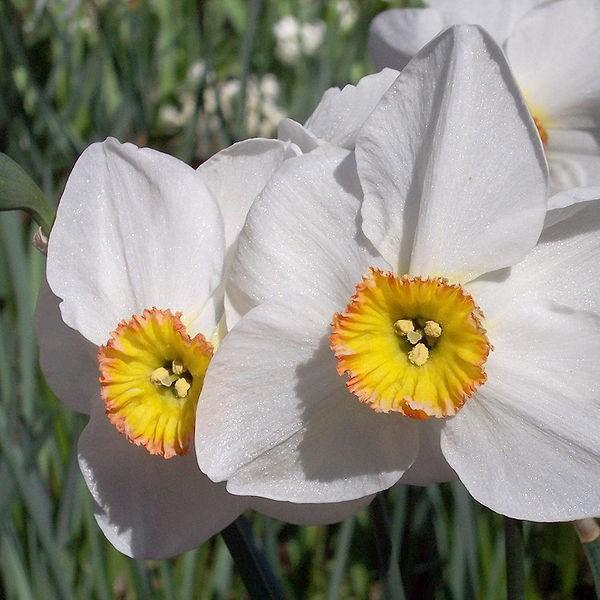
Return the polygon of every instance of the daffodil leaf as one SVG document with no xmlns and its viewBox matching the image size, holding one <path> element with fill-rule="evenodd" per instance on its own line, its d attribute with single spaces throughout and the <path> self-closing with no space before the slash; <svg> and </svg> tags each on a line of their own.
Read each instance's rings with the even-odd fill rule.
<svg viewBox="0 0 600 600">
<path fill-rule="evenodd" d="M 391 526 L 387 511 L 385 494 L 382 492 L 376 495 L 371 505 L 371 510 L 377 555 L 379 559 L 380 574 L 384 585 L 384 597 L 405 600 L 406 596 L 403 586 L 399 563 L 400 532 L 403 514 L 395 515 L 395 523 Z M 395 540 L 390 537 L 390 532 L 394 535 Z"/>
<path fill-rule="evenodd" d="M 0 152 L 0 211 L 11 210 L 23 210 L 29 213 L 40 226 L 45 234 L 49 233 L 54 217 L 54 211 L 40 189 L 24 170 L 13 160 Z"/>
</svg>

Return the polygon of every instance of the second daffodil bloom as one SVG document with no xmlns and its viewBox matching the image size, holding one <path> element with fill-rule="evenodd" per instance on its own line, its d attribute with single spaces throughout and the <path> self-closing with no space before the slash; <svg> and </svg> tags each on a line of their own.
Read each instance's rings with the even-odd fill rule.
<svg viewBox="0 0 600 600">
<path fill-rule="evenodd" d="M 48 286 L 43 286 L 38 303 L 37 316 L 41 366 L 52 389 L 69 407 L 91 416 L 78 444 L 79 464 L 94 501 L 96 519 L 107 537 L 119 551 L 140 558 L 164 558 L 194 547 L 229 524 L 249 506 L 293 522 L 337 521 L 369 501 L 328 506 L 324 512 L 231 496 L 222 484 L 215 484 L 198 470 L 193 448 L 196 409 L 207 370 L 223 334 L 223 290 L 229 257 L 251 201 L 287 154 L 287 144 L 271 140 L 252 140 L 235 145 L 216 155 L 196 171 L 171 156 L 111 139 L 84 150 L 68 180 L 49 239 L 47 265 Z"/>
<path fill-rule="evenodd" d="M 503 48 L 511 68 L 537 126 L 547 154 L 550 170 L 551 192 L 562 194 L 554 199 L 551 206 L 561 207 L 571 202 L 600 197 L 600 87 L 600 1 L 591 0 L 428 0 L 424 9 L 392 9 L 377 16 L 371 25 L 370 48 L 372 57 L 379 68 L 386 66 L 401 69 L 411 56 L 443 29 L 451 24 L 470 23 L 484 26 Z"/>
<path fill-rule="evenodd" d="M 389 89 L 359 132 L 355 153 L 327 145 L 283 164 L 250 210 L 233 267 L 234 293 L 256 304 L 225 339 L 205 381 L 196 427 L 196 450 L 201 468 L 215 481 L 227 480 L 228 491 L 296 502 L 328 502 L 351 499 L 387 488 L 399 481 L 423 485 L 459 477 L 475 498 L 500 513 L 535 520 L 562 520 L 600 513 L 600 375 L 596 366 L 600 358 L 598 206 L 594 204 L 545 231 L 547 172 L 540 140 L 500 49 L 483 31 L 470 25 L 449 29 L 417 55 Z M 244 365 L 231 376 L 227 364 Z"/>
</svg>

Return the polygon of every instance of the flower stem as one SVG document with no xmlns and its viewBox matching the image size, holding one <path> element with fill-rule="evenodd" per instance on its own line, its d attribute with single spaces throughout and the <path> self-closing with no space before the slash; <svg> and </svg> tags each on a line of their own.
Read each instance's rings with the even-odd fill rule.
<svg viewBox="0 0 600 600">
<path fill-rule="evenodd" d="M 525 597 L 525 586 L 524 549 L 522 521 L 513 519 L 509 517 L 504 517 L 505 543 L 506 562 L 507 600 L 523 600 Z"/>
<path fill-rule="evenodd" d="M 381 578 L 384 584 L 384 588 L 383 597 L 404 600 L 405 596 L 401 575 L 398 562 L 399 558 L 398 553 L 398 543 L 393 543 L 390 537 L 390 524 L 385 501 L 385 497 L 382 492 L 376 495 L 371 505 L 372 518 L 377 552 L 379 560 Z"/>
<path fill-rule="evenodd" d="M 594 581 L 596 593 L 596 597 L 600 600 L 600 528 L 594 518 L 588 518 L 575 521 L 573 523 L 581 542 L 590 566 Z"/>
<path fill-rule="evenodd" d="M 273 573 L 272 569 L 264 554 L 257 544 L 249 522 L 245 516 L 241 515 L 231 524 L 223 530 L 221 534 L 247 590 L 250 598 L 258 600 L 279 600 L 284 598 L 284 594 L 280 584 Z"/>
</svg>

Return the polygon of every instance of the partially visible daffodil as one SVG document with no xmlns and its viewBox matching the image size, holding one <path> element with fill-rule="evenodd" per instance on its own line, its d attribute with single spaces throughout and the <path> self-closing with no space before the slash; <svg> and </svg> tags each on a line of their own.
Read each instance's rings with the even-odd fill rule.
<svg viewBox="0 0 600 600">
<path fill-rule="evenodd" d="M 293 522 L 324 522 L 340 520 L 370 500 L 327 506 L 324 511 L 232 496 L 199 471 L 193 450 L 196 408 L 208 368 L 226 328 L 223 316 L 223 295 L 230 256 L 250 204 L 288 153 L 290 145 L 274 140 L 252 140 L 235 145 L 212 158 L 196 171 L 171 156 L 111 139 L 91 146 L 80 156 L 67 182 L 48 243 L 47 280 L 38 301 L 37 320 L 41 365 L 51 388 L 70 407 L 91 416 L 78 444 L 79 464 L 94 501 L 96 519 L 105 534 L 118 550 L 135 557 L 163 558 L 194 547 L 224 527 L 250 506 Z"/>
<path fill-rule="evenodd" d="M 348 149 L 354 149 L 357 134 L 366 119 L 398 76 L 398 71 L 386 68 L 379 73 L 363 77 L 356 86 L 348 84 L 342 89 L 334 87 L 327 90 L 316 108 L 303 126 L 290 118 L 285 118 L 280 122 L 278 130 L 278 139 L 293 142 L 301 152 L 307 153 L 325 144 L 333 145 Z"/>
<path fill-rule="evenodd" d="M 551 190 L 557 196 L 551 200 L 550 208 L 563 207 L 575 201 L 600 198 L 600 78 L 600 3 L 595 0 L 558 0 L 550 2 L 541 0 L 427 0 L 425 9 L 394 9 L 379 14 L 372 23 L 369 46 L 376 66 L 401 69 L 416 52 L 443 29 L 451 24 L 470 23 L 483 25 L 504 49 L 513 73 L 536 124 L 549 161 Z"/>
<path fill-rule="evenodd" d="M 412 60 L 375 108 L 358 134 L 355 153 L 328 145 L 285 162 L 250 209 L 231 274 L 237 289 L 253 307 L 224 341 L 206 379 L 196 427 L 196 450 L 201 468 L 215 481 L 227 480 L 228 491 L 296 502 L 333 502 L 380 491 L 398 482 L 425 484 L 459 477 L 476 499 L 500 513 L 533 520 L 566 520 L 600 512 L 600 437 L 600 374 L 599 215 L 597 203 L 543 231 L 546 210 L 547 170 L 539 137 L 500 48 L 479 27 L 458 26 L 443 33 Z M 231 362 L 247 367 L 230 374 Z"/>
</svg>

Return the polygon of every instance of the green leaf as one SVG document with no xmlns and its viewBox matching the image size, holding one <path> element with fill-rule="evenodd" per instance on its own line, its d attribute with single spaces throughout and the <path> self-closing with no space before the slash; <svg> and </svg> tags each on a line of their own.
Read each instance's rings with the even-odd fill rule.
<svg viewBox="0 0 600 600">
<path fill-rule="evenodd" d="M 404 590 L 399 564 L 400 534 L 404 517 L 402 504 L 395 516 L 393 526 L 389 520 L 384 493 L 380 492 L 375 497 L 371 505 L 371 512 L 377 553 L 379 561 L 380 573 L 383 583 L 383 597 L 404 600 L 406 596 Z M 394 534 L 394 540 L 390 536 L 390 530 Z"/>
<path fill-rule="evenodd" d="M 353 516 L 343 522 L 340 529 L 338 539 L 335 555 L 334 568 L 329 584 L 327 595 L 328 600 L 336 600 L 342 597 L 341 590 L 343 579 L 347 566 L 351 543 L 355 527 L 355 517 Z"/>
<path fill-rule="evenodd" d="M 523 536 L 523 522 L 504 516 L 506 565 L 507 589 L 507 600 L 523 600 L 525 597 L 525 570 L 524 566 L 525 554 Z"/>
<path fill-rule="evenodd" d="M 40 226 L 45 234 L 48 235 L 54 218 L 54 211 L 38 186 L 18 164 L 5 154 L 0 153 L 0 210 L 26 210 Z"/>
</svg>

